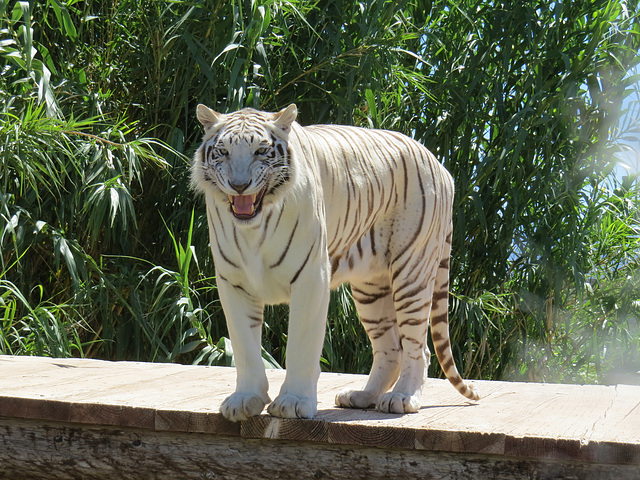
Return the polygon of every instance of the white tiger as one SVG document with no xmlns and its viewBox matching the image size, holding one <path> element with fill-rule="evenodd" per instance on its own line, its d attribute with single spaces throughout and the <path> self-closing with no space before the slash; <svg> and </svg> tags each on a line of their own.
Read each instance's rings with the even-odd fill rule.
<svg viewBox="0 0 640 480">
<path fill-rule="evenodd" d="M 260 414 L 269 401 L 268 384 L 261 356 L 261 327 L 266 304 L 290 303 L 290 314 L 285 379 L 278 396 L 267 408 L 271 415 L 287 418 L 312 418 L 317 411 L 317 389 L 330 289 L 349 281 L 358 313 L 373 345 L 373 365 L 365 388 L 341 391 L 335 402 L 340 407 L 371 408 L 393 413 L 417 412 L 430 356 L 426 342 L 429 319 L 437 357 L 448 379 L 462 395 L 474 400 L 480 397 L 473 387 L 465 384 L 455 366 L 450 345 L 447 313 L 454 185 L 451 176 L 424 146 L 396 132 L 330 125 L 301 126 L 296 122 L 297 108 L 293 104 L 275 114 L 249 109 L 223 115 L 199 104 L 196 115 L 205 129 L 203 142 L 195 154 L 191 172 L 193 188 L 205 194 L 211 247 L 216 269 L 218 291 L 226 317 L 237 369 L 237 390 L 222 403 L 221 413 L 234 422 Z"/>
</svg>

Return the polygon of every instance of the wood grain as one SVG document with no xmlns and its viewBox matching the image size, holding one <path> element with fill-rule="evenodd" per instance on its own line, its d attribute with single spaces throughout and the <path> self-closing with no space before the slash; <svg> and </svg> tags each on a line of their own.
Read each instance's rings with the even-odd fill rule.
<svg viewBox="0 0 640 480">
<path fill-rule="evenodd" d="M 586 386 L 476 381 L 484 397 L 478 402 L 471 402 L 458 394 L 446 380 L 429 379 L 423 393 L 421 410 L 415 414 L 403 415 L 385 414 L 371 410 L 339 409 L 332 404 L 335 393 L 344 387 L 364 385 L 364 376 L 322 373 L 319 383 L 319 413 L 313 420 L 284 420 L 262 415 L 241 423 L 230 423 L 219 414 L 220 403 L 235 387 L 235 372 L 233 368 L 49 358 L 0 356 L 0 416 L 3 421 L 53 423 L 60 429 L 84 433 L 89 427 L 95 436 L 96 429 L 133 429 L 139 434 L 165 436 L 192 435 L 196 438 L 223 438 L 279 445 L 283 442 L 314 445 L 318 448 L 373 448 L 396 451 L 456 455 L 479 455 L 485 458 L 497 456 L 502 460 L 584 463 L 634 466 L 640 473 L 640 386 Z M 285 371 L 268 371 L 271 398 L 275 397 L 284 379 Z M 2 435 L 16 435 L 15 424 L 12 431 Z M 0 463 L 6 459 L 6 454 L 0 453 Z"/>
<path fill-rule="evenodd" d="M 272 479 L 382 480 L 401 479 L 448 480 L 476 479 L 507 480 L 531 479 L 632 480 L 640 478 L 637 466 L 627 465 L 594 464 L 564 461 L 545 461 L 493 455 L 464 454 L 340 445 L 307 442 L 271 441 L 207 434 L 193 434 L 125 428 L 68 425 L 50 422 L 0 418 L 0 480 L 49 480 L 72 479 L 109 480 L 242 479 L 249 480 Z"/>
</svg>

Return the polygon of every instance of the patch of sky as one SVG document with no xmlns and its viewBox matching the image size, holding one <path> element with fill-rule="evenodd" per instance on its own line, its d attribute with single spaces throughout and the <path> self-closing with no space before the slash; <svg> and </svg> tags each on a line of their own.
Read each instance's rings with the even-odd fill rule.
<svg viewBox="0 0 640 480">
<path fill-rule="evenodd" d="M 611 133 L 620 151 L 617 155 L 619 161 L 614 172 L 619 177 L 630 175 L 640 175 L 640 65 L 637 65 L 628 72 L 628 76 L 633 82 L 629 89 L 629 94 L 625 95 L 622 106 L 622 114 L 618 123 Z"/>
</svg>

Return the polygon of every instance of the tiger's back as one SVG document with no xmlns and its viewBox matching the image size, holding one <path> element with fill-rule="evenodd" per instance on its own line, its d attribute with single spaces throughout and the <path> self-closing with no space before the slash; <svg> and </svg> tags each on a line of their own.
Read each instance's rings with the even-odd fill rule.
<svg viewBox="0 0 640 480">
<path fill-rule="evenodd" d="M 411 244 L 422 241 L 425 235 L 431 235 L 436 224 L 445 224 L 451 221 L 451 203 L 453 199 L 453 182 L 449 174 L 428 150 L 410 138 L 396 132 L 345 126 L 319 125 L 294 128 L 289 143 L 295 148 L 297 143 L 306 160 L 313 163 L 313 172 L 322 179 L 322 195 L 325 206 L 329 255 L 332 266 L 332 283 L 337 286 L 363 270 L 369 274 L 372 270 L 389 269 L 392 252 L 413 248 Z M 374 260 L 371 266 L 366 260 Z"/>
<path fill-rule="evenodd" d="M 269 413 L 284 417 L 308 417 L 315 413 L 315 390 L 328 301 L 328 289 L 349 281 L 358 313 L 372 343 L 374 361 L 367 384 L 363 389 L 342 391 L 336 398 L 338 406 L 366 408 L 374 406 L 383 411 L 402 413 L 416 411 L 420 406 L 420 394 L 429 362 L 426 338 L 429 322 L 438 359 L 447 377 L 463 395 L 477 400 L 478 394 L 463 382 L 456 369 L 449 342 L 447 309 L 452 222 L 453 183 L 449 174 L 424 146 L 396 132 L 327 125 L 302 127 L 295 122 L 295 105 L 275 114 L 246 110 L 224 116 L 199 109 L 199 117 L 208 133 L 195 158 L 192 176 L 194 185 L 206 195 L 213 254 L 223 306 L 236 352 L 245 357 L 238 364 L 238 391 L 223 404 L 223 414 L 234 421 L 257 413 L 267 401 L 264 373 L 257 372 L 257 383 L 250 370 L 258 368 L 255 349 L 264 304 L 290 302 L 290 332 L 287 350 L 287 378 L 278 398 L 269 406 Z M 255 391 L 247 398 L 261 398 L 250 408 L 244 390 Z"/>
</svg>

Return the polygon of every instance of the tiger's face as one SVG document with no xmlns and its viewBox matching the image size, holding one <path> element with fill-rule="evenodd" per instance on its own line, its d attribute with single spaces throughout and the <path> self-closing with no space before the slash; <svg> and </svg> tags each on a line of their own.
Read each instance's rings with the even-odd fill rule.
<svg viewBox="0 0 640 480">
<path fill-rule="evenodd" d="M 205 128 L 205 135 L 201 146 L 196 154 L 192 168 L 192 182 L 195 187 L 207 194 L 212 194 L 217 201 L 228 205 L 228 210 L 239 223 L 252 223 L 257 222 L 264 208 L 276 202 L 284 192 L 291 176 L 290 154 L 287 141 L 291 126 L 298 114 L 294 104 L 277 113 L 272 114 L 246 109 L 227 115 L 220 114 L 203 105 L 199 105 L 197 111 L 198 118 Z"/>
</svg>

